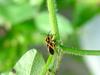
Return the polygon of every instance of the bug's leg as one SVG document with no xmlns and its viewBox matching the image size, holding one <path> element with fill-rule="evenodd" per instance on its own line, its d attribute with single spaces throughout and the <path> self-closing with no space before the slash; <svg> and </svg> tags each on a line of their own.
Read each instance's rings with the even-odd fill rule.
<svg viewBox="0 0 100 75">
<path fill-rule="evenodd" d="M 46 46 L 48 46 L 54 49 L 54 43 L 50 42 L 46 44 L 48 45 Z"/>
<path fill-rule="evenodd" d="M 49 43 L 49 38 L 46 38 L 46 42 Z"/>
</svg>

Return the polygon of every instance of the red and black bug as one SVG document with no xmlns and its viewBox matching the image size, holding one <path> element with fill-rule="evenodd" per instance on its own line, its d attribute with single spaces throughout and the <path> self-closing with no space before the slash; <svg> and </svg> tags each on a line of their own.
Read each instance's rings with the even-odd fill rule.
<svg viewBox="0 0 100 75">
<path fill-rule="evenodd" d="M 53 55 L 54 54 L 55 42 L 53 35 L 48 34 L 47 38 L 46 36 L 46 41 L 48 49 L 51 55 L 52 54 Z"/>
</svg>

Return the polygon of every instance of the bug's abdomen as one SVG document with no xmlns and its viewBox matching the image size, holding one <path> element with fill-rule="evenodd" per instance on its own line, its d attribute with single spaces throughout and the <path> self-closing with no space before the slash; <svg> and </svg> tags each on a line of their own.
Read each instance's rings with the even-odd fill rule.
<svg viewBox="0 0 100 75">
<path fill-rule="evenodd" d="M 54 49 L 49 46 L 48 48 L 51 55 L 52 54 L 53 56 L 54 52 Z"/>
</svg>

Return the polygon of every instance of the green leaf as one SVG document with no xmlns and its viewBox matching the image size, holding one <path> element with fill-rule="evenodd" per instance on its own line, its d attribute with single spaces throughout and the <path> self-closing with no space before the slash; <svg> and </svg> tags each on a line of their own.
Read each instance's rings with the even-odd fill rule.
<svg viewBox="0 0 100 75">
<path fill-rule="evenodd" d="M 16 4 L 24 4 L 29 2 L 29 0 L 9 0 Z"/>
<path fill-rule="evenodd" d="M 75 7 L 74 6 L 76 2 L 76 0 L 59 0 L 55 1 L 57 2 L 57 8 L 61 10 L 64 9 L 65 9 L 71 6 L 71 7 Z"/>
<path fill-rule="evenodd" d="M 20 34 L 18 34 L 18 35 L 14 33 L 14 35 L 11 31 L 10 33 L 6 33 L 8 34 L 4 37 L 0 39 L 0 46 L 1 44 L 0 49 L 0 72 L 9 71 L 13 66 L 19 58 L 27 49 L 26 47 L 27 47 L 26 41 L 26 37 L 25 39 L 24 36 Z"/>
<path fill-rule="evenodd" d="M 3 72 L 5 73 L 0 73 L 0 75 L 9 75 L 9 72 Z"/>
<path fill-rule="evenodd" d="M 35 14 L 37 13 L 37 9 L 39 9 L 37 7 L 33 7 L 29 4 L 27 3 L 25 4 L 18 5 L 16 4 L 10 4 L 0 5 L 0 16 L 2 16 L 9 21 L 14 24 L 26 21 L 27 20 L 32 19 Z"/>
<path fill-rule="evenodd" d="M 5 11 L 7 14 L 7 19 L 8 19 L 12 22 L 16 23 L 24 21 L 32 18 L 33 16 L 33 10 L 31 6 L 29 5 L 25 5 L 27 4 L 23 5 L 11 5 L 7 6 L 7 9 L 5 6 Z"/>
<path fill-rule="evenodd" d="M 32 43 L 32 44 L 34 43 L 36 44 L 38 40 L 38 45 L 40 42 L 40 40 L 41 38 L 34 32 L 36 28 L 34 27 L 33 20 L 28 20 L 30 21 L 26 21 L 22 23 L 15 25 L 13 25 L 9 32 L 6 32 L 5 37 L 4 35 L 1 39 L 0 37 L 0 72 L 9 71 L 20 57 L 21 57 L 23 53 L 25 53 L 27 49 L 29 44 Z M 34 34 L 34 37 L 33 35 Z M 36 37 L 35 35 L 36 34 Z"/>
<path fill-rule="evenodd" d="M 32 49 L 30 50 L 21 57 L 21 59 L 16 64 L 13 69 L 14 71 L 10 72 L 9 75 L 12 75 L 12 74 L 16 73 L 16 75 L 39 75 L 41 73 L 42 69 L 45 64 L 45 62 L 41 54 L 36 51 L 35 49 Z M 14 72 L 15 71 L 15 72 Z"/>
<path fill-rule="evenodd" d="M 43 3 L 43 0 L 0 0 L 0 16 L 2 16 L 6 19 L 12 23 L 16 23 L 23 22 L 27 20 L 32 19 L 34 15 L 37 15 L 35 14 L 39 11 L 37 11 L 42 3 Z"/>
<path fill-rule="evenodd" d="M 36 25 L 33 20 L 33 19 L 30 20 L 28 20 L 24 22 L 17 24 L 13 25 L 13 27 L 11 31 L 13 32 L 11 33 L 16 33 L 14 35 L 18 36 L 19 35 L 24 36 L 24 38 L 27 42 L 28 44 L 32 43 L 33 44 L 40 44 L 38 45 L 43 44 L 44 38 L 44 36 L 40 34 L 37 28 L 36 29 Z M 25 44 L 24 42 L 23 45 Z"/>
<path fill-rule="evenodd" d="M 36 25 L 37 23 L 37 28 L 41 31 L 45 33 L 45 32 L 48 33 L 52 30 L 51 29 L 49 22 L 49 16 L 47 15 L 50 15 L 46 12 L 43 12 L 39 14 L 38 15 L 35 19 Z M 58 14 L 57 15 L 58 25 L 61 37 L 61 38 L 65 38 L 65 35 L 70 34 L 73 32 L 72 26 L 71 25 L 69 21 L 69 20 Z"/>
<path fill-rule="evenodd" d="M 30 0 L 30 4 L 33 6 L 40 6 L 43 2 L 45 0 Z"/>
<path fill-rule="evenodd" d="M 73 23 L 75 28 L 82 26 L 84 23 L 88 21 L 94 16 L 100 12 L 100 7 L 98 3 L 100 3 L 100 1 L 98 0 L 80 0 L 82 1 L 77 1 L 76 8 L 75 9 Z"/>
<path fill-rule="evenodd" d="M 15 4 L 24 4 L 30 1 L 28 0 L 0 0 L 0 4 L 2 4 L 2 5 L 14 3 Z"/>
<path fill-rule="evenodd" d="M 12 0 L 0 0 L 0 5 L 3 5 L 8 4 L 12 2 Z"/>
<path fill-rule="evenodd" d="M 17 54 L 16 49 L 15 47 L 12 47 L 7 49 L 3 49 L 1 50 L 5 50 L 0 53 L 1 54 L 0 57 L 0 72 L 8 71 L 8 69 L 11 69 L 14 64 L 15 63 L 17 58 L 18 58 L 16 52 Z"/>
</svg>

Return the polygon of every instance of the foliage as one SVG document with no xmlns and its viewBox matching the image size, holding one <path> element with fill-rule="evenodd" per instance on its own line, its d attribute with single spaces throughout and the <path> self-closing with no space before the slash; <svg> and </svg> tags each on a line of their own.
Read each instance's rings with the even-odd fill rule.
<svg viewBox="0 0 100 75">
<path fill-rule="evenodd" d="M 16 62 L 17 63 L 14 69 L 18 69 L 18 72 L 22 72 L 22 74 L 21 73 L 17 75 L 30 75 L 29 74 L 28 71 L 26 71 L 28 74 L 24 74 L 24 70 L 21 70 L 18 65 L 22 64 L 22 66 L 28 65 L 27 62 L 25 63 L 27 64 L 23 64 L 21 63 L 26 61 L 25 59 L 30 62 L 32 66 L 29 65 L 28 67 L 32 67 L 31 68 L 27 68 L 27 70 L 31 69 L 32 73 L 36 73 L 34 71 L 36 71 L 37 69 L 34 70 L 33 68 L 39 66 L 39 70 L 45 63 L 44 60 L 40 54 L 35 50 L 33 50 L 28 53 L 34 54 L 31 56 L 30 54 L 22 55 L 29 49 L 29 45 L 31 44 L 36 45 L 43 45 L 44 43 L 45 34 L 47 34 L 53 29 L 50 29 L 49 19 L 47 9 L 45 6 L 47 5 L 45 0 L 0 0 L 0 72 L 6 72 L 11 71 Z M 96 0 L 92 2 L 92 0 L 80 0 L 82 1 L 76 0 L 58 0 L 54 3 L 58 6 L 56 6 L 56 10 L 58 10 L 57 17 L 58 24 L 60 35 L 61 38 L 64 42 L 68 40 L 69 39 L 67 39 L 69 35 L 73 35 L 77 28 L 81 28 L 84 24 L 86 22 L 89 20 L 95 15 L 99 13 L 100 13 L 100 9 L 99 5 L 100 1 L 98 0 Z M 59 13 L 60 11 L 65 10 L 71 7 L 72 7 L 73 11 L 72 21 L 68 18 L 64 17 L 64 15 Z M 21 61 L 18 59 L 22 56 L 23 59 Z M 36 57 L 35 61 L 33 58 L 35 58 Z M 27 57 L 30 55 L 31 57 Z M 41 70 L 37 71 L 40 72 L 40 71 Z M 20 64 L 18 63 L 21 62 Z M 35 75 L 37 74 L 32 74 Z M 43 60 L 43 64 L 42 62 Z"/>
</svg>

